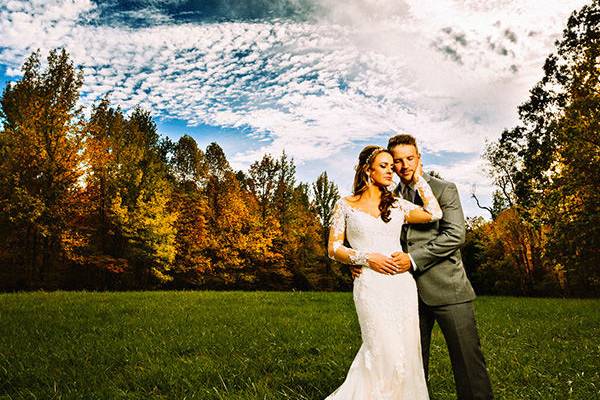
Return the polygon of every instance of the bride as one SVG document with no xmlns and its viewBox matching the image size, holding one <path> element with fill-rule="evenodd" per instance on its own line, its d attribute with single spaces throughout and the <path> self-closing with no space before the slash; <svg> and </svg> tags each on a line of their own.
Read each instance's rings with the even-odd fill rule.
<svg viewBox="0 0 600 400">
<path fill-rule="evenodd" d="M 351 365 L 345 381 L 325 400 L 420 400 L 429 398 L 423 369 L 420 342 L 417 289 L 415 281 L 410 273 L 388 274 L 379 273 L 368 268 L 369 261 L 381 261 L 393 267 L 392 253 L 401 251 L 400 238 L 403 223 L 425 223 L 440 219 L 443 213 L 428 184 L 422 177 L 422 166 L 415 172 L 412 184 L 423 202 L 423 208 L 401 198 L 395 198 L 387 187 L 392 184 L 393 157 L 386 149 L 376 146 L 367 146 L 361 151 L 354 181 L 352 196 L 338 200 L 333 213 L 328 246 L 329 256 L 339 262 L 363 266 L 363 271 L 354 281 L 353 296 L 361 331 L 362 344 Z M 345 239 L 352 248 L 344 246 Z"/>
</svg>

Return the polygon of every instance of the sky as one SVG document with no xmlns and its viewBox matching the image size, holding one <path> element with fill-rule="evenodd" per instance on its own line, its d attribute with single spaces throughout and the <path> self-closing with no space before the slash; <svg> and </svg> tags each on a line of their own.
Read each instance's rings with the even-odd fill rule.
<svg viewBox="0 0 600 400">
<path fill-rule="evenodd" d="M 426 171 L 433 169 L 458 186 L 466 216 L 487 215 L 470 197 L 474 189 L 482 204 L 490 205 L 493 189 L 481 154 L 487 142 L 497 139 L 503 130 L 517 124 L 517 106 L 527 100 L 529 90 L 543 77 L 543 61 L 553 50 L 571 12 L 587 3 L 583 0 L 138 0 L 134 1 L 50 0 L 18 1 L 0 0 L 0 91 L 10 81 L 20 79 L 22 62 L 37 48 L 45 56 L 50 49 L 64 47 L 85 73 L 81 101 L 87 110 L 104 95 L 127 112 L 139 105 L 153 114 L 160 133 L 175 140 L 187 133 L 203 147 L 215 141 L 223 148 L 233 168 L 244 170 L 268 152 L 277 157 L 284 151 L 295 160 L 298 181 L 313 182 L 323 170 L 338 186 L 342 195 L 349 194 L 359 151 L 368 143 L 385 146 L 390 135 L 408 132 L 417 138 Z"/>
</svg>

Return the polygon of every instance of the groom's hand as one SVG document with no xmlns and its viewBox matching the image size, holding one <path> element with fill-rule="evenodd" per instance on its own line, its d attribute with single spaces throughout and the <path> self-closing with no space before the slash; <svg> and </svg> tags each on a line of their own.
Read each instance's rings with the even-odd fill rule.
<svg viewBox="0 0 600 400">
<path fill-rule="evenodd" d="M 351 264 L 350 268 L 353 280 L 359 277 L 362 271 L 362 266 L 352 265 Z"/>
<path fill-rule="evenodd" d="M 398 267 L 398 272 L 401 273 L 409 271 L 412 267 L 410 258 L 407 253 L 406 253 L 399 251 L 400 252 L 396 252 L 392 253 L 392 258 Z"/>
<path fill-rule="evenodd" d="M 398 267 L 392 258 L 379 253 L 371 253 L 368 260 L 369 268 L 379 273 L 386 274 L 394 274 L 398 272 Z"/>
</svg>

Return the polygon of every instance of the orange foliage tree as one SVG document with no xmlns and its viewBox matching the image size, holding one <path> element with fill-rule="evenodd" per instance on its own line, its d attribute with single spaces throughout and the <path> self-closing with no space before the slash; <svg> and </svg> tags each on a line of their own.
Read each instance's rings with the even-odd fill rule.
<svg viewBox="0 0 600 400">
<path fill-rule="evenodd" d="M 2 242 L 6 247 L 10 264 L 24 272 L 30 285 L 53 287 L 57 270 L 62 267 L 71 242 L 78 240 L 72 236 L 72 219 L 81 189 L 78 181 L 82 174 L 80 150 L 84 139 L 82 109 L 77 105 L 83 74 L 76 70 L 65 51 L 53 51 L 47 56 L 47 67 L 42 69 L 39 51 L 32 54 L 22 67 L 23 76 L 21 80 L 7 85 L 2 95 L 0 117 L 3 123 L 0 136 L 0 220 L 4 236 Z"/>
</svg>

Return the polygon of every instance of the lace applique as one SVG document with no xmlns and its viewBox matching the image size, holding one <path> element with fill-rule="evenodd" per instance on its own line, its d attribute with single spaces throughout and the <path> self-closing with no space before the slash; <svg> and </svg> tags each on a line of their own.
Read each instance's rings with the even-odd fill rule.
<svg viewBox="0 0 600 400">
<path fill-rule="evenodd" d="M 343 263 L 355 265 L 368 266 L 368 252 L 360 251 L 344 246 L 347 213 L 349 208 L 351 208 L 343 199 L 339 199 L 335 206 L 330 223 L 331 230 L 329 234 L 333 236 L 330 238 L 332 251 L 329 255 L 331 258 Z"/>
<path fill-rule="evenodd" d="M 404 212 L 406 218 L 411 210 L 417 209 L 421 208 L 431 214 L 431 221 L 436 221 L 442 219 L 443 213 L 438 202 L 433 193 L 430 186 L 424 178 L 420 177 L 419 178 L 412 188 L 418 192 L 424 204 L 423 208 L 407 200 L 400 198 L 399 201 Z"/>
<path fill-rule="evenodd" d="M 350 250 L 350 251 L 349 257 L 351 264 L 356 265 L 368 266 L 368 253 L 359 251 L 355 251 L 351 249 Z"/>
<path fill-rule="evenodd" d="M 442 211 L 437 200 L 432 192 L 431 188 L 427 182 L 423 177 L 419 177 L 414 187 L 418 192 L 425 205 L 423 206 L 424 210 L 428 211 L 432 216 L 432 221 L 436 221 L 442 218 Z"/>
<path fill-rule="evenodd" d="M 344 233 L 345 227 L 345 212 L 344 214 L 345 202 L 341 199 L 336 202 L 330 221 L 329 220 L 330 224 L 329 224 L 332 229 L 333 233 L 337 236 Z"/>
</svg>

